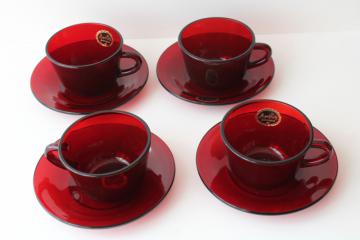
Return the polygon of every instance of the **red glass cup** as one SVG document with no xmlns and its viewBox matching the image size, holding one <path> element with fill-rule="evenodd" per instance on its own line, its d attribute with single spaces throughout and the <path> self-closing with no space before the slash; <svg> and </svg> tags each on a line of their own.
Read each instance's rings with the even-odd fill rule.
<svg viewBox="0 0 360 240">
<path fill-rule="evenodd" d="M 237 84 L 241 81 L 243 76 L 247 69 L 254 68 L 267 62 L 271 56 L 271 49 L 269 45 L 262 43 L 255 43 L 255 37 L 253 31 L 245 24 L 239 21 L 233 19 L 216 17 L 206 18 L 195 21 L 185 26 L 178 36 L 178 43 L 183 55 L 186 67 L 191 80 L 195 83 L 206 88 L 228 88 Z M 250 60 L 250 56 L 253 49 L 261 50 L 265 53 L 261 58 L 254 60 Z"/>
<path fill-rule="evenodd" d="M 117 30 L 107 25 L 96 23 L 81 23 L 64 28 L 53 35 L 48 41 L 46 47 L 47 58 L 51 61 L 64 87 L 65 92 L 69 95 L 91 96 L 104 94 L 117 86 L 116 82 L 118 77 L 120 77 L 132 74 L 139 70 L 142 63 L 139 55 L 122 51 L 123 43 L 123 38 Z M 135 65 L 124 69 L 120 67 L 120 59 L 127 58 L 133 59 Z"/>
<path fill-rule="evenodd" d="M 269 195 L 280 193 L 296 181 L 296 173 L 299 168 L 312 167 L 322 164 L 329 160 L 333 150 L 331 144 L 327 141 L 320 141 L 313 138 L 313 128 L 311 122 L 301 111 L 290 105 L 285 103 L 273 100 L 258 100 L 254 101 L 249 101 L 234 107 L 225 115 L 221 124 L 221 137 L 227 149 L 230 168 L 234 181 L 249 191 L 259 194 Z M 311 150 L 317 151 L 318 155 L 314 158 L 306 158 L 306 153 Z"/>
<path fill-rule="evenodd" d="M 136 192 L 142 180 L 146 170 L 148 152 L 149 152 L 151 140 L 151 133 L 149 128 L 143 120 L 133 114 L 117 111 L 105 111 L 91 114 L 80 119 L 71 125 L 64 133 L 60 139 L 56 142 L 47 146 L 45 154 L 48 160 L 58 167 L 63 169 L 71 174 L 74 180 L 75 185 L 78 190 L 73 195 L 75 199 L 88 206 L 95 207 L 106 207 L 112 204 L 123 203 L 129 200 Z"/>
</svg>

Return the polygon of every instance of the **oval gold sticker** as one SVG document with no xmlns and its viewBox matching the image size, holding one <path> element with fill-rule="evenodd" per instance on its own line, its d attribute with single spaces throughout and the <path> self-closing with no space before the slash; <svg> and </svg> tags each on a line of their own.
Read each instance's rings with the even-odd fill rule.
<svg viewBox="0 0 360 240">
<path fill-rule="evenodd" d="M 262 125 L 267 126 L 274 126 L 278 125 L 281 121 L 281 116 L 279 112 L 275 110 L 270 108 L 265 108 L 267 109 L 262 109 L 257 112 L 256 117 L 257 122 Z"/>
<path fill-rule="evenodd" d="M 110 47 L 112 45 L 113 41 L 113 40 L 112 36 L 110 32 L 106 30 L 99 30 L 96 34 L 96 38 L 98 43 L 102 46 L 106 47 Z"/>
</svg>

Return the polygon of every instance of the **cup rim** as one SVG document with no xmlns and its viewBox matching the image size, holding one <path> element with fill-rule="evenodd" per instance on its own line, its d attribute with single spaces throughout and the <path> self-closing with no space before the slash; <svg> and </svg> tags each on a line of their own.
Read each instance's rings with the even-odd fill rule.
<svg viewBox="0 0 360 240">
<path fill-rule="evenodd" d="M 113 176 L 122 173 L 126 172 L 136 166 L 140 161 L 144 159 L 144 157 L 149 151 L 151 144 L 151 132 L 149 127 L 144 120 L 134 114 L 128 112 L 116 110 L 106 110 L 104 111 L 99 111 L 85 116 L 79 119 L 70 125 L 64 132 L 61 137 L 59 141 L 59 147 L 58 152 L 60 161 L 67 170 L 81 176 L 88 177 L 94 177 L 96 178 Z M 141 154 L 132 162 L 127 166 L 123 168 L 114 171 L 103 173 L 89 173 L 77 170 L 67 163 L 62 154 L 62 145 L 64 138 L 65 134 L 74 126 L 79 122 L 92 117 L 100 115 L 109 114 L 114 114 L 112 113 L 128 115 L 135 118 L 142 123 L 146 130 L 147 134 L 147 141 L 145 146 Z"/>
<path fill-rule="evenodd" d="M 254 164 L 261 165 L 283 165 L 297 159 L 302 155 L 306 153 L 306 152 L 310 147 L 313 141 L 313 127 L 311 122 L 307 116 L 303 112 L 297 108 L 289 104 L 282 101 L 275 100 L 269 99 L 260 99 L 254 100 L 246 101 L 231 108 L 224 116 L 220 124 L 220 134 L 224 144 L 234 154 L 238 157 L 244 160 Z M 249 157 L 241 153 L 233 147 L 227 139 L 224 128 L 224 123 L 228 116 L 234 111 L 248 104 L 256 103 L 259 102 L 274 102 L 283 104 L 288 106 L 294 109 L 300 113 L 304 118 L 307 122 L 310 128 L 310 134 L 308 142 L 303 149 L 293 156 L 281 161 L 264 161 Z"/>
<path fill-rule="evenodd" d="M 61 29 L 54 33 L 48 40 L 45 47 L 46 55 L 49 60 L 54 64 L 61 67 L 75 69 L 88 67 L 92 66 L 109 61 L 111 59 L 118 54 L 121 50 L 123 46 L 123 38 L 119 31 L 118 31 L 114 28 L 108 25 L 100 23 L 92 22 L 87 22 L 83 23 L 80 23 L 71 25 Z M 109 56 L 103 59 L 93 63 L 87 64 L 73 65 L 75 64 L 68 64 L 62 63 L 54 59 L 49 52 L 48 49 L 50 42 L 54 37 L 62 31 L 75 26 L 79 26 L 80 25 L 93 25 L 104 26 L 108 28 L 110 28 L 117 34 L 120 39 L 120 43 L 118 48 Z"/>
<path fill-rule="evenodd" d="M 253 48 L 255 44 L 255 35 L 252 29 L 246 24 L 245 23 L 235 19 L 224 17 L 208 17 L 206 18 L 202 18 L 189 23 L 183 27 L 178 36 L 178 44 L 182 52 L 186 54 L 188 56 L 196 60 L 204 62 L 215 63 L 219 63 L 230 62 L 241 58 L 245 55 L 252 51 Z M 224 60 L 217 59 L 213 59 L 203 58 L 196 55 L 187 50 L 183 44 L 182 40 L 182 35 L 186 28 L 195 23 L 201 21 L 206 20 L 209 19 L 219 19 L 232 21 L 240 24 L 244 26 L 250 33 L 252 37 L 252 41 L 247 50 L 236 56 L 228 59 L 222 59 Z"/>
</svg>

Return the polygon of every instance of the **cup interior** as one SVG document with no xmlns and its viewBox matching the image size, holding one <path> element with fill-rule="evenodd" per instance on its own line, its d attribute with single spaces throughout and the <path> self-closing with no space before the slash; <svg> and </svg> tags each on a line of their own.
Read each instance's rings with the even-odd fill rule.
<svg viewBox="0 0 360 240">
<path fill-rule="evenodd" d="M 84 23 L 67 27 L 54 34 L 49 40 L 46 47 L 47 56 L 54 62 L 66 65 L 77 66 L 93 64 L 99 62 L 108 58 L 121 49 L 122 41 L 120 34 L 113 28 L 106 25 L 94 23 Z"/>
<path fill-rule="evenodd" d="M 264 161 L 269 162 L 280 161 L 284 161 L 295 156 L 308 148 L 312 140 L 312 128 L 311 124 L 305 115 L 295 108 L 287 104 L 276 101 L 255 101 L 237 107 L 231 110 L 225 117 L 222 123 L 223 138 L 227 143 L 232 151 L 245 157 L 257 161 Z"/>
<path fill-rule="evenodd" d="M 207 18 L 205 19 L 201 19 L 191 23 L 183 29 L 179 36 L 179 43 L 187 52 L 199 58 L 214 60 L 227 60 L 238 56 L 249 50 L 254 40 L 253 34 L 250 28 L 238 21 L 226 18 Z"/>
<path fill-rule="evenodd" d="M 102 174 L 114 172 L 122 169 L 134 163 L 143 157 L 150 145 L 150 131 L 145 123 L 137 117 L 129 114 L 118 112 L 108 112 L 88 117 L 80 120 L 72 125 L 64 134 L 61 141 L 61 157 L 70 167 L 84 173 L 93 174 Z"/>
</svg>

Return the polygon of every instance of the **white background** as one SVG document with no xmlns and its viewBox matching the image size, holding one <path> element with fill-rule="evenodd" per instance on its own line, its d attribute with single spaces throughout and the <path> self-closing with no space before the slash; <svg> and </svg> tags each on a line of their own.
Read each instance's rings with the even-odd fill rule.
<svg viewBox="0 0 360 240">
<path fill-rule="evenodd" d="M 186 239 L 192 238 L 207 239 L 336 239 L 340 238 L 359 239 L 360 193 L 360 152 L 360 115 L 359 110 L 360 94 L 360 0 L 338 1 L 273 1 L 252 0 L 150 1 L 111 0 L 84 1 L 65 0 L 57 1 L 9 1 L 1 0 L 0 5 L 0 87 L 1 113 L 0 137 L 1 155 L 0 190 L 0 239 L 23 239 L 27 238 L 46 239 Z M 102 22 L 114 26 L 123 34 L 126 43 L 140 51 L 148 61 L 150 72 L 148 84 L 139 95 L 118 109 L 132 112 L 142 117 L 154 132 L 166 141 L 174 153 L 177 171 L 174 185 L 168 196 L 158 207 L 142 218 L 129 224 L 109 229 L 89 230 L 69 226 L 58 221 L 46 213 L 38 203 L 33 192 L 32 179 L 34 168 L 46 145 L 59 137 L 66 127 L 80 117 L 55 112 L 43 107 L 32 95 L 29 85 L 32 71 L 40 59 L 45 56 L 44 47 L 48 38 L 56 31 L 68 25 L 88 21 Z M 158 82 L 155 73 L 156 62 L 160 55 L 176 38 L 182 26 L 196 19 L 210 16 L 222 16 L 235 18 L 246 22 L 254 29 L 258 41 L 266 42 L 272 46 L 276 70 L 274 81 L 258 98 L 270 98 L 285 101 L 303 110 L 317 127 L 328 136 L 336 150 L 339 161 L 339 175 L 334 187 L 326 197 L 314 206 L 293 214 L 278 216 L 261 216 L 245 213 L 229 207 L 215 198 L 202 183 L 196 171 L 195 152 L 201 138 L 211 126 L 218 122 L 231 106 L 200 106 L 177 99 L 165 91 Z"/>
</svg>

